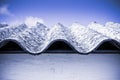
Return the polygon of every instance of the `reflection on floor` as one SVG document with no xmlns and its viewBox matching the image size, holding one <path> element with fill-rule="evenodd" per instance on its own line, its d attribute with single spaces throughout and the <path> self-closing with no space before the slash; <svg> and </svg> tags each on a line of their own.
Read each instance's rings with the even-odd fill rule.
<svg viewBox="0 0 120 80">
<path fill-rule="evenodd" d="M 0 54 L 0 80 L 120 80 L 120 54 L 91 54 L 87 55 L 75 54 L 67 54 L 69 53 L 61 54 L 63 53 L 55 54 L 50 53 L 48 54 L 44 54 L 36 55 L 36 56 L 24 53 L 25 54 L 14 54 L 10 53 L 12 54 Z"/>
</svg>

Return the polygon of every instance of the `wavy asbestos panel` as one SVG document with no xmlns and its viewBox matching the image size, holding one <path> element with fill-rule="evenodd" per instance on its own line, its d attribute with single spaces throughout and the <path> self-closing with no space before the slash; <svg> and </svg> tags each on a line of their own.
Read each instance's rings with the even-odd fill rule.
<svg viewBox="0 0 120 80">
<path fill-rule="evenodd" d="M 105 26 L 103 26 L 101 25 L 96 23 L 92 23 L 90 24 L 86 27 L 81 25 L 77 23 L 73 23 L 72 26 L 68 27 L 66 27 L 59 23 L 50 28 L 49 28 L 44 25 L 40 23 L 37 23 L 36 26 L 34 26 L 31 28 L 24 24 L 13 26 L 9 26 L 1 27 L 0 30 L 0 45 L 2 46 L 5 41 L 13 40 L 14 41 L 17 43 L 24 49 L 31 53 L 33 53 L 35 54 L 43 52 L 50 44 L 58 40 L 62 40 L 68 43 L 74 47 L 78 52 L 83 53 L 88 53 L 95 49 L 100 44 L 104 41 L 111 39 L 113 39 L 117 41 L 118 42 L 120 42 L 120 24 L 116 23 L 113 23 L 109 22 L 108 24 L 107 22 Z"/>
<path fill-rule="evenodd" d="M 101 25 L 97 23 L 92 23 L 88 25 L 89 28 L 93 30 L 97 31 L 97 32 L 107 36 L 112 39 L 116 40 L 116 41 L 120 42 L 120 24 L 111 22 L 107 22 L 105 25 Z"/>
</svg>

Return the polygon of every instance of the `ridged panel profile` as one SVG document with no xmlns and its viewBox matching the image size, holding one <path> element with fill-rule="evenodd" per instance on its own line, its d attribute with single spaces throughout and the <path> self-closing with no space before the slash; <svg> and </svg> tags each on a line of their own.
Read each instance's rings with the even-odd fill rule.
<svg viewBox="0 0 120 80">
<path fill-rule="evenodd" d="M 109 40 L 114 40 L 120 43 L 120 24 L 111 22 L 109 22 L 104 25 L 102 25 L 95 23 L 91 23 L 87 26 L 84 26 L 77 23 L 73 23 L 72 26 L 68 27 L 66 27 L 59 23 L 55 25 L 52 27 L 48 27 L 43 24 L 39 23 L 36 23 L 36 26 L 30 27 L 29 27 L 25 24 L 9 26 L 9 25 L 6 26 L 0 25 L 0 47 L 1 47 L 6 44 L 4 43 L 7 41 L 14 41 L 19 45 L 25 50 L 31 53 L 37 54 L 42 52 L 52 43 L 59 40 L 62 40 L 66 42 L 70 45 L 74 47 L 74 49 L 81 53 L 88 53 L 92 51 L 97 47 L 103 42 Z"/>
</svg>

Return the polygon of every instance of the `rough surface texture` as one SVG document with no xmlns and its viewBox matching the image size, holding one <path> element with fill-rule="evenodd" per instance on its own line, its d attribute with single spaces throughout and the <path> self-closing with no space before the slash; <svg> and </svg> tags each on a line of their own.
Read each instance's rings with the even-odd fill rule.
<svg viewBox="0 0 120 80">
<path fill-rule="evenodd" d="M 86 27 L 81 25 L 77 23 L 73 23 L 73 25 L 69 27 L 66 27 L 59 23 L 50 28 L 49 28 L 44 25 L 40 23 L 37 23 L 36 26 L 34 26 L 30 28 L 26 25 L 25 24 L 10 26 L 2 26 L 2 23 L 1 26 L 3 27 L 0 27 L 0 46 L 2 46 L 5 41 L 7 41 L 11 40 L 16 42 L 17 43 L 24 49 L 31 53 L 36 53 L 34 54 L 40 53 L 48 47 L 49 44 L 57 40 L 61 40 L 65 41 L 74 47 L 78 52 L 83 53 L 88 53 L 95 49 L 100 44 L 104 41 L 113 39 L 114 40 L 120 43 L 120 24 L 111 22 L 109 22 L 104 25 L 105 26 L 96 23 L 92 23 L 90 24 Z"/>
</svg>

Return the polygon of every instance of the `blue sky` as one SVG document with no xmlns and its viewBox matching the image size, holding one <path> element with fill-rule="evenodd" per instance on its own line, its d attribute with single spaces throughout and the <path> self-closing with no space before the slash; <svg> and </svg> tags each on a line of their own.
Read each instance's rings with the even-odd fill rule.
<svg viewBox="0 0 120 80">
<path fill-rule="evenodd" d="M 42 18 L 43 19 L 45 24 L 49 26 L 51 26 L 58 22 L 59 22 L 67 26 L 72 24 L 74 22 L 79 22 L 80 24 L 87 25 L 91 22 L 95 21 L 101 24 L 105 24 L 106 22 L 111 21 L 120 23 L 120 8 L 119 4 L 120 2 L 116 2 L 120 0 L 2 0 L 0 3 L 0 8 L 6 7 L 6 9 L 7 9 L 5 13 L 4 12 L 0 12 L 0 22 L 6 22 L 20 20 L 25 20 L 23 19 L 30 16 Z"/>
</svg>

